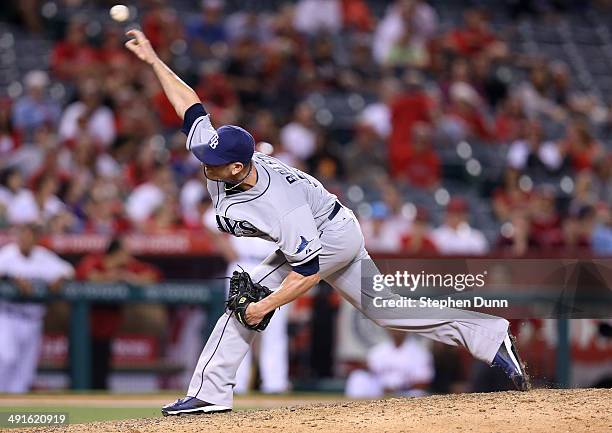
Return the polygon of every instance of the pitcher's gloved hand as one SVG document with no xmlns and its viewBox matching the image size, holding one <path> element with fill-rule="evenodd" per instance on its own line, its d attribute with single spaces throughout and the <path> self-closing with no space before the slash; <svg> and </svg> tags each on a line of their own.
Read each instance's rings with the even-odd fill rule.
<svg viewBox="0 0 612 433">
<path fill-rule="evenodd" d="M 275 311 L 272 311 L 265 315 L 261 322 L 254 324 L 249 324 L 246 319 L 246 312 L 248 305 L 254 302 L 258 302 L 273 293 L 270 289 L 257 283 L 253 283 L 249 274 L 244 271 L 242 272 L 234 271 L 230 281 L 229 295 L 226 304 L 227 310 L 231 311 L 239 322 L 248 329 L 254 330 L 260 332 L 266 329 Z"/>
</svg>

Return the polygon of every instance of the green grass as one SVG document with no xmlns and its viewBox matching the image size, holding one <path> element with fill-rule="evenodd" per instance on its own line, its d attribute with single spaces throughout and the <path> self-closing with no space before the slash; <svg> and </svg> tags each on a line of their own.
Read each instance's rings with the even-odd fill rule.
<svg viewBox="0 0 612 433">
<path fill-rule="evenodd" d="M 0 412 L 17 414 L 30 413 L 68 413 L 69 422 L 70 424 L 126 419 L 160 417 L 161 415 L 159 407 L 72 407 L 50 406 L 16 406 L 9 408 L 6 407 L 0 408 Z"/>
</svg>

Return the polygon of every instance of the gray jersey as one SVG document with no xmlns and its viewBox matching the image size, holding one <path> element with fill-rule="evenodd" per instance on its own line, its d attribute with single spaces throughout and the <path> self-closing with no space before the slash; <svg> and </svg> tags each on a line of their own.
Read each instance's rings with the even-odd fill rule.
<svg viewBox="0 0 612 433">
<path fill-rule="evenodd" d="M 300 265 L 316 257 L 321 249 L 319 237 L 320 232 L 329 221 L 327 217 L 332 211 L 337 198 L 325 189 L 320 182 L 313 177 L 272 157 L 256 152 L 253 157 L 253 162 L 258 174 L 256 185 L 246 191 L 225 191 L 224 182 L 207 181 L 207 185 L 215 208 L 217 225 L 220 230 L 235 236 L 260 237 L 276 243 L 291 265 Z"/>
</svg>

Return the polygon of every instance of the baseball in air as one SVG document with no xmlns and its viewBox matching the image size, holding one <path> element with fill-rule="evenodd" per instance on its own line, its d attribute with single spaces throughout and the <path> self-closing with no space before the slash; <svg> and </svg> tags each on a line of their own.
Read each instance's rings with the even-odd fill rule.
<svg viewBox="0 0 612 433">
<path fill-rule="evenodd" d="M 110 15 L 112 19 L 118 22 L 122 22 L 127 20 L 129 17 L 129 10 L 127 6 L 123 5 L 114 5 L 110 10 Z"/>
</svg>

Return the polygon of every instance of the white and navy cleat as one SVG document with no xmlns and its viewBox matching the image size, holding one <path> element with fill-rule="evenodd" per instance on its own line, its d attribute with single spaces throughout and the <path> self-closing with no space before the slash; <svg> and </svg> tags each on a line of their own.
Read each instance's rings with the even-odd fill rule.
<svg viewBox="0 0 612 433">
<path fill-rule="evenodd" d="M 231 407 L 217 405 L 200 400 L 194 397 L 187 397 L 180 399 L 178 399 L 174 402 L 162 407 L 161 411 L 163 416 L 171 416 L 203 414 L 214 413 L 228 412 L 232 410 Z"/>
<path fill-rule="evenodd" d="M 518 391 L 527 391 L 531 389 L 531 385 L 529 377 L 526 372 L 523 362 L 522 362 L 514 343 L 514 336 L 507 334 L 493 360 L 492 365 L 500 367 L 504 370 L 506 374 L 513 382 Z"/>
</svg>

